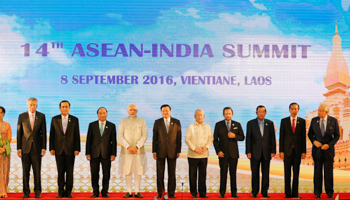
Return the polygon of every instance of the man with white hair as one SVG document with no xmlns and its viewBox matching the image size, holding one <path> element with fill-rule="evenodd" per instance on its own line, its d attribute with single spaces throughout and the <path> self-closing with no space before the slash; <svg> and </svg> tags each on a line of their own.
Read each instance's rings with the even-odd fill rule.
<svg viewBox="0 0 350 200">
<path fill-rule="evenodd" d="M 121 152 L 119 163 L 119 174 L 125 175 L 126 182 L 127 186 L 127 192 L 124 196 L 124 198 L 129 198 L 133 197 L 132 188 L 132 175 L 134 172 L 135 186 L 135 198 L 143 198 L 140 192 L 141 175 L 145 174 L 147 170 L 147 162 L 145 153 L 144 144 L 147 139 L 147 126 L 145 120 L 141 118 L 137 117 L 138 110 L 136 105 L 130 104 L 127 111 L 130 116 L 121 120 L 118 129 L 118 139 L 122 147 Z"/>
<path fill-rule="evenodd" d="M 203 122 L 205 117 L 203 109 L 198 109 L 195 111 L 194 118 L 197 120 L 189 126 L 186 132 L 185 141 L 189 148 L 188 151 L 189 175 L 190 191 L 192 198 L 196 198 L 199 191 L 200 198 L 209 198 L 206 194 L 206 179 L 208 158 L 209 154 L 208 149 L 212 146 L 213 142 L 213 135 L 211 127 L 206 123 Z M 198 193 L 197 191 L 197 176 L 198 177 Z M 196 175 L 198 171 L 198 176 Z"/>
<path fill-rule="evenodd" d="M 321 104 L 318 109 L 318 117 L 313 118 L 310 125 L 308 136 L 312 144 L 312 155 L 314 162 L 314 193 L 316 198 L 321 199 L 322 187 L 322 169 L 324 165 L 324 171 L 325 191 L 329 198 L 334 198 L 333 195 L 334 192 L 333 187 L 333 162 L 335 154 L 334 146 L 337 142 L 340 137 L 338 120 L 335 118 L 328 115 L 329 109 L 328 105 L 324 104 Z"/>
</svg>

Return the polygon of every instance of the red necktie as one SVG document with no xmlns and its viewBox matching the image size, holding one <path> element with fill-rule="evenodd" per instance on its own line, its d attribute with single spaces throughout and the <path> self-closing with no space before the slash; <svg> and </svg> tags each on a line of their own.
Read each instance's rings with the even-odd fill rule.
<svg viewBox="0 0 350 200">
<path fill-rule="evenodd" d="M 293 119 L 292 122 L 292 128 L 294 134 L 295 132 L 295 119 Z"/>
<path fill-rule="evenodd" d="M 34 114 L 32 114 L 31 119 L 32 117 L 31 123 L 31 127 L 33 131 L 34 125 Z"/>
</svg>

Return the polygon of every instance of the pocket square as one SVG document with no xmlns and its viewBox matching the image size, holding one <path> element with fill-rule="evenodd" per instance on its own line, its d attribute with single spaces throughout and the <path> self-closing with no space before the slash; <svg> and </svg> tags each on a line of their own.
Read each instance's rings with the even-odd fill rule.
<svg viewBox="0 0 350 200">
<path fill-rule="evenodd" d="M 234 129 L 238 129 L 238 127 L 234 127 Z"/>
<path fill-rule="evenodd" d="M 332 129 L 332 127 L 329 128 Z"/>
</svg>

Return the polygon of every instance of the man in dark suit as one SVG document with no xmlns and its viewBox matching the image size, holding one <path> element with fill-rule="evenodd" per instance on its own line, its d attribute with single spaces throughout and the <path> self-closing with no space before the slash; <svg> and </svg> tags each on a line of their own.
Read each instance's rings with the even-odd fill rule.
<svg viewBox="0 0 350 200">
<path fill-rule="evenodd" d="M 299 105 L 296 103 L 290 103 L 289 108 L 290 116 L 282 119 L 280 127 L 279 150 L 280 156 L 284 161 L 284 174 L 285 198 L 291 198 L 289 197 L 297 198 L 301 198 L 298 193 L 299 183 L 299 175 L 301 160 L 305 158 L 306 154 L 306 124 L 304 119 L 297 116 L 299 109 Z M 291 169 L 293 166 L 293 179 L 292 190 L 291 187 Z"/>
<path fill-rule="evenodd" d="M 106 120 L 107 116 L 107 112 L 106 108 L 102 107 L 97 110 L 98 120 L 90 123 L 87 134 L 86 147 L 86 156 L 90 163 L 91 175 L 91 179 L 93 191 L 91 198 L 99 197 L 99 186 L 98 184 L 99 180 L 100 162 L 102 166 L 103 176 L 102 185 L 103 185 L 101 193 L 103 197 L 109 198 L 108 192 L 110 176 L 111 162 L 115 160 L 117 143 L 116 138 L 116 128 L 115 124 L 110 122 Z"/>
<path fill-rule="evenodd" d="M 70 105 L 68 101 L 64 100 L 60 102 L 59 107 L 61 114 L 53 117 L 51 122 L 50 137 L 50 151 L 51 155 L 55 155 L 58 174 L 58 194 L 55 198 L 61 198 L 65 196 L 69 198 L 73 198 L 71 193 L 73 188 L 73 180 L 74 166 L 75 156 L 79 155 L 80 149 L 80 138 L 79 123 L 78 118 L 72 115 L 69 115 Z"/>
<path fill-rule="evenodd" d="M 271 158 L 275 156 L 276 152 L 276 148 L 275 129 L 273 122 L 265 118 L 266 112 L 266 108 L 260 104 L 256 109 L 257 118 L 251 120 L 247 123 L 246 146 L 246 153 L 248 158 L 250 159 L 252 175 L 252 197 L 256 198 L 259 191 L 259 178 L 260 164 L 261 166 L 262 176 L 262 180 L 261 193 L 264 197 L 269 198 L 270 196 L 268 194 L 269 182 L 270 162 Z"/>
<path fill-rule="evenodd" d="M 322 192 L 322 171 L 324 165 L 324 172 L 325 190 L 328 197 L 333 199 L 333 192 L 334 194 L 333 185 L 333 165 L 335 153 L 334 145 L 335 145 L 340 137 L 338 120 L 335 118 L 328 115 L 329 109 L 328 105 L 324 104 L 321 104 L 318 109 L 318 117 L 313 118 L 310 125 L 308 136 L 312 144 L 312 155 L 314 162 L 314 191 L 315 197 L 320 199 L 320 196 Z"/>
<path fill-rule="evenodd" d="M 153 139 L 152 148 L 153 156 L 156 161 L 157 179 L 157 187 L 158 197 L 156 198 L 161 198 L 162 194 L 164 190 L 164 178 L 165 160 L 167 160 L 168 166 L 168 192 L 169 198 L 175 198 L 176 181 L 176 177 L 175 173 L 176 169 L 176 160 L 179 156 L 181 152 L 181 126 L 180 121 L 174 118 L 170 117 L 171 113 L 171 107 L 166 104 L 161 106 L 162 118 L 155 120 L 153 131 Z"/>
<path fill-rule="evenodd" d="M 30 190 L 29 184 L 30 176 L 30 168 L 33 167 L 34 181 L 34 186 L 35 198 L 41 198 L 41 158 L 45 155 L 46 151 L 46 141 L 47 137 L 46 132 L 46 120 L 44 114 L 36 111 L 38 100 L 32 97 L 28 99 L 27 103 L 28 111 L 23 113 L 19 115 L 18 121 L 17 132 L 17 152 L 18 156 L 22 159 L 23 179 L 23 198 L 29 198 Z"/>
<path fill-rule="evenodd" d="M 219 157 L 220 173 L 220 198 L 224 198 L 226 192 L 227 178 L 227 173 L 229 168 L 230 174 L 231 196 L 238 198 L 237 191 L 236 176 L 237 166 L 239 155 L 239 153 L 237 141 L 243 141 L 245 137 L 240 123 L 231 119 L 233 115 L 233 110 L 229 107 L 225 107 L 223 110 L 223 115 L 225 119 L 216 123 L 214 131 L 214 145 L 216 153 Z"/>
</svg>

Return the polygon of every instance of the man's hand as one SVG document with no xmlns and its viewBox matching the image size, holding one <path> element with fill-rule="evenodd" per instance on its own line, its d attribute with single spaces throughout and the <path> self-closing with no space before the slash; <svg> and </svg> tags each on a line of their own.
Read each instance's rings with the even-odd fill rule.
<svg viewBox="0 0 350 200">
<path fill-rule="evenodd" d="M 320 148 L 322 145 L 322 143 L 321 143 L 316 140 L 312 143 L 318 148 Z"/>
<path fill-rule="evenodd" d="M 305 159 L 306 157 L 306 153 L 302 153 L 301 155 L 301 159 Z"/>
<path fill-rule="evenodd" d="M 22 150 L 18 150 L 17 153 L 17 155 L 20 157 L 18 158 L 22 158 Z"/>
<path fill-rule="evenodd" d="M 280 154 L 279 155 L 282 160 L 284 160 L 284 152 L 280 152 Z"/>
<path fill-rule="evenodd" d="M 51 155 L 55 155 L 55 150 L 52 150 L 50 151 Z"/>
<path fill-rule="evenodd" d="M 157 154 L 155 153 L 153 153 L 153 157 L 156 161 L 157 159 Z"/>
<path fill-rule="evenodd" d="M 275 155 L 275 153 L 271 153 L 271 157 L 272 159 Z"/>
<path fill-rule="evenodd" d="M 134 147 L 130 147 L 129 145 L 128 149 L 129 153 L 134 154 L 137 152 L 137 147 L 136 146 Z"/>
<path fill-rule="evenodd" d="M 234 133 L 230 132 L 228 134 L 229 139 L 230 138 L 235 138 L 236 136 Z"/>
<path fill-rule="evenodd" d="M 45 153 L 46 155 L 46 150 L 44 149 L 42 149 L 41 154 L 41 158 L 44 157 Z"/>
<path fill-rule="evenodd" d="M 324 150 L 325 150 L 329 149 L 329 145 L 327 144 L 323 144 L 325 145 L 322 145 L 321 149 Z"/>
<path fill-rule="evenodd" d="M 87 160 L 90 161 L 91 160 L 91 156 L 89 155 L 90 154 L 86 155 Z"/>
<path fill-rule="evenodd" d="M 250 159 L 251 159 L 251 153 L 247 153 L 247 158 Z"/>
<path fill-rule="evenodd" d="M 180 153 L 177 153 L 177 158 L 181 157 L 180 156 Z"/>
<path fill-rule="evenodd" d="M 221 150 L 218 154 L 219 157 L 223 158 L 224 156 L 224 154 Z"/>
<path fill-rule="evenodd" d="M 202 149 L 202 154 L 203 154 L 209 149 L 207 147 L 203 146 Z"/>
<path fill-rule="evenodd" d="M 194 152 L 198 154 L 202 155 L 202 149 L 200 148 L 195 148 Z"/>
<path fill-rule="evenodd" d="M 0 155 L 1 155 L 6 152 L 6 149 L 5 148 L 1 148 L 0 146 Z"/>
<path fill-rule="evenodd" d="M 79 155 L 79 151 L 74 151 L 74 155 L 76 156 Z"/>
<path fill-rule="evenodd" d="M 111 161 L 114 161 L 116 157 L 117 156 L 111 155 Z"/>
</svg>

